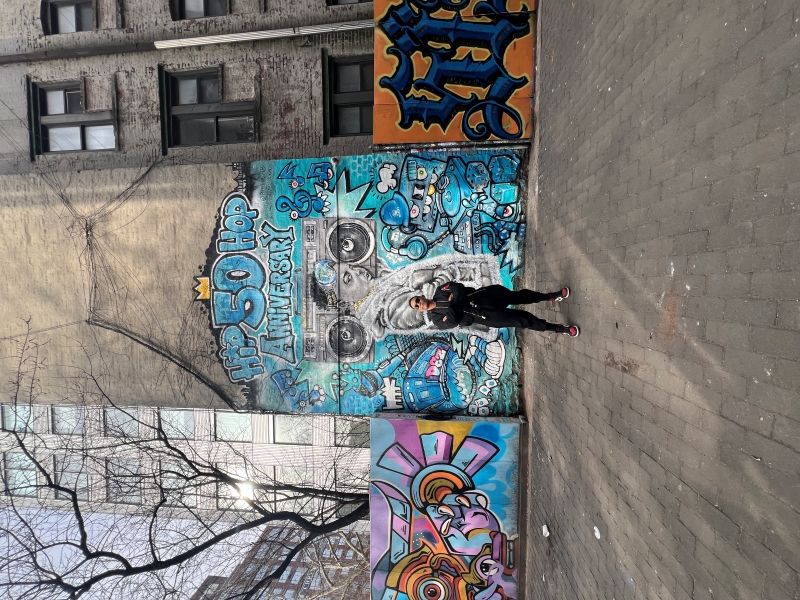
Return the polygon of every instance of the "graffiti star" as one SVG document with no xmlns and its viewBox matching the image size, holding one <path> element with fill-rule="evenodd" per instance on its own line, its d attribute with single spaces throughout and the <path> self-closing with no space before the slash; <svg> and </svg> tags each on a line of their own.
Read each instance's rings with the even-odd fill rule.
<svg viewBox="0 0 800 600">
<path fill-rule="evenodd" d="M 240 347 L 232 344 L 228 343 L 223 351 L 221 351 L 221 357 L 231 362 L 239 358 L 239 353 Z"/>
</svg>

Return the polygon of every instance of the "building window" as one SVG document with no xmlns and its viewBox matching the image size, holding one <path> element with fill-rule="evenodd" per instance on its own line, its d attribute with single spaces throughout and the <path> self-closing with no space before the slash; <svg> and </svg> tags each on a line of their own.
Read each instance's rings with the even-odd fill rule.
<svg viewBox="0 0 800 600">
<path fill-rule="evenodd" d="M 140 473 L 140 465 L 138 460 L 117 458 L 107 460 L 107 500 L 114 503 L 131 504 L 141 504 L 142 496 L 142 477 Z"/>
<path fill-rule="evenodd" d="M 55 406 L 52 408 L 53 428 L 53 432 L 62 435 L 83 435 L 85 432 L 85 425 L 86 415 L 84 407 L 76 406 Z"/>
<path fill-rule="evenodd" d="M 252 442 L 252 436 L 251 415 L 248 413 L 240 413 L 229 411 L 217 411 L 215 414 L 215 438 L 220 441 L 239 442 Z"/>
<path fill-rule="evenodd" d="M 32 130 L 34 150 L 35 154 L 58 152 L 114 150 L 116 146 L 113 111 L 109 110 L 90 112 L 86 112 L 80 82 L 53 84 L 36 84 L 31 86 L 31 95 L 33 126 Z"/>
<path fill-rule="evenodd" d="M 89 499 L 89 492 L 88 473 L 82 457 L 74 455 L 66 456 L 54 456 L 54 471 L 56 484 L 74 491 L 78 499 L 85 501 Z M 60 499 L 71 500 L 71 496 L 62 491 L 56 490 L 56 496 Z"/>
<path fill-rule="evenodd" d="M 69 33 L 91 30 L 95 28 L 93 5 L 91 1 L 59 0 L 45 0 L 42 4 L 42 22 L 45 35 Z"/>
<path fill-rule="evenodd" d="M 159 416 L 161 428 L 168 439 L 194 439 L 195 434 L 194 413 L 192 410 L 175 409 L 159 409 Z"/>
<path fill-rule="evenodd" d="M 312 444 L 312 417 L 308 416 L 282 415 L 273 415 L 274 423 L 274 442 L 277 444 L 285 444 L 308 445 Z"/>
<path fill-rule="evenodd" d="M 164 98 L 162 104 L 162 110 L 166 111 L 164 122 L 166 126 L 166 139 L 168 147 L 242 143 L 255 142 L 255 105 L 254 101 L 236 102 L 221 102 L 220 74 L 218 69 L 204 71 L 172 74 L 164 73 L 162 79 Z"/>
<path fill-rule="evenodd" d="M 161 464 L 161 484 L 164 497 L 167 505 L 174 506 L 183 506 L 191 508 L 196 507 L 197 500 L 196 499 L 195 486 L 191 481 L 192 473 L 185 463 L 178 461 L 163 461 Z"/>
<path fill-rule="evenodd" d="M 22 453 L 8 453 L 5 458 L 5 480 L 7 493 L 14 496 L 37 497 L 37 472 L 35 462 L 26 455 Z"/>
<path fill-rule="evenodd" d="M 352 465 L 345 467 L 334 465 L 335 489 L 340 492 L 353 493 L 357 493 L 365 491 L 368 487 L 369 481 L 369 468 L 365 465 L 362 466 Z"/>
<path fill-rule="evenodd" d="M 347 447 L 369 447 L 369 418 L 336 416 L 335 419 L 335 445 Z"/>
<path fill-rule="evenodd" d="M 331 136 L 346 136 L 371 134 L 373 130 L 373 97 L 374 77 L 373 58 L 369 57 L 331 58 L 329 68 L 331 79 L 330 100 Z"/>
<path fill-rule="evenodd" d="M 227 15 L 229 11 L 228 6 L 228 0 L 170 0 L 170 4 L 173 20 L 180 20 L 201 18 Z"/>
<path fill-rule="evenodd" d="M 136 407 L 132 408 L 122 409 L 114 407 L 106 407 L 105 412 L 105 427 L 106 435 L 113 437 L 123 437 L 134 438 L 139 437 L 139 430 L 138 411 Z"/>
<path fill-rule="evenodd" d="M 7 431 L 26 432 L 31 432 L 33 429 L 33 420 L 32 409 L 30 405 L 2 405 L 2 428 Z"/>
</svg>

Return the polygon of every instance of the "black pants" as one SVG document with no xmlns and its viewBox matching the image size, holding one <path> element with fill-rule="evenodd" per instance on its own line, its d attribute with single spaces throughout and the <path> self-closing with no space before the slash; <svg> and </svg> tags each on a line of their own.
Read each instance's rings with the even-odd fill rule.
<svg viewBox="0 0 800 600">
<path fill-rule="evenodd" d="M 497 328 L 508 327 L 530 329 L 536 331 L 555 331 L 559 332 L 564 329 L 562 325 L 550 323 L 524 310 L 506 308 L 510 305 L 529 304 L 550 300 L 560 295 L 560 291 L 552 293 L 542 293 L 532 290 L 526 289 L 515 291 L 500 285 L 491 285 L 479 290 L 467 298 L 465 313 L 470 314 L 476 317 L 474 323 Z"/>
</svg>

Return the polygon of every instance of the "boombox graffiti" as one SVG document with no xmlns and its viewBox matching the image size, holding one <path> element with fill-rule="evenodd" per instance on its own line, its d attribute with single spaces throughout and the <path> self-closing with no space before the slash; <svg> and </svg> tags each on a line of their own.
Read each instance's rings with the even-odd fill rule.
<svg viewBox="0 0 800 600">
<path fill-rule="evenodd" d="M 413 294 L 426 294 L 450 279 L 478 287 L 498 283 L 511 286 L 521 263 L 525 225 L 518 192 L 519 150 L 451 153 L 393 154 L 235 164 L 237 188 L 223 200 L 205 271 L 196 281 L 197 301 L 207 302 L 220 361 L 231 382 L 242 384 L 250 408 L 287 412 L 304 411 L 367 414 L 377 411 L 453 413 L 483 415 L 516 413 L 516 343 L 513 331 L 501 330 L 439 332 L 423 315 L 409 307 L 408 300 Z"/>
</svg>

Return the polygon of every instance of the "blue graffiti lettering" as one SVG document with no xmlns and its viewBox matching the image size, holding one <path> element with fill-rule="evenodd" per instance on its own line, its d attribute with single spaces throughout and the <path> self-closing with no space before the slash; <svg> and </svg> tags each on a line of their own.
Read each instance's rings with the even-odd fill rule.
<svg viewBox="0 0 800 600">
<path fill-rule="evenodd" d="M 502 139 L 521 138 L 524 130 L 523 120 L 518 111 L 507 103 L 515 91 L 530 83 L 528 77 L 511 77 L 504 64 L 505 52 L 513 41 L 528 34 L 530 28 L 528 14 L 508 12 L 507 0 L 488 0 L 475 6 L 474 15 L 491 15 L 491 21 L 464 20 L 459 12 L 447 17 L 431 16 L 441 9 L 460 11 L 472 3 L 461 0 L 408 0 L 402 4 L 391 7 L 378 25 L 393 44 L 385 51 L 398 60 L 397 68 L 391 77 L 381 77 L 379 84 L 395 94 L 401 113 L 400 128 L 409 129 L 416 120 L 427 128 L 436 123 L 446 130 L 457 114 L 463 113 L 462 128 L 467 138 L 474 141 L 484 141 L 493 136 Z M 431 63 L 424 77 L 414 79 L 413 55 L 418 52 Z M 479 48 L 491 52 L 486 60 L 476 61 L 470 52 L 463 58 L 455 58 L 465 48 Z M 452 84 L 476 88 L 465 97 L 449 89 Z M 510 119 L 515 126 L 510 132 L 503 125 L 503 117 Z M 482 120 L 474 125 L 469 122 L 475 114 L 481 114 Z M 486 89 L 483 97 L 480 91 Z"/>
<path fill-rule="evenodd" d="M 254 341 L 250 338 L 237 326 L 228 326 L 223 331 L 220 337 L 220 355 L 232 381 L 248 381 L 264 372 Z"/>
<path fill-rule="evenodd" d="M 283 230 L 276 229 L 265 220 L 260 227 L 263 234 L 259 236 L 260 243 L 269 253 L 268 265 L 269 269 L 268 286 L 268 304 L 266 312 L 267 326 L 267 335 L 258 336 L 261 352 L 280 357 L 290 363 L 295 363 L 295 340 L 291 320 L 293 310 L 292 253 L 295 239 L 294 228 Z"/>
<path fill-rule="evenodd" d="M 258 327 L 265 315 L 266 305 L 262 288 L 266 281 L 266 275 L 261 263 L 248 254 L 230 254 L 222 256 L 215 264 L 212 271 L 213 284 L 215 291 L 213 292 L 212 313 L 215 326 L 238 324 L 244 322 L 254 328 Z"/>
<path fill-rule="evenodd" d="M 219 253 L 251 250 L 255 248 L 255 237 L 253 229 L 253 220 L 258 217 L 258 210 L 251 210 L 245 197 L 238 192 L 234 192 L 228 196 L 224 203 L 221 211 L 224 227 L 221 229 L 217 243 L 217 249 Z"/>
</svg>

